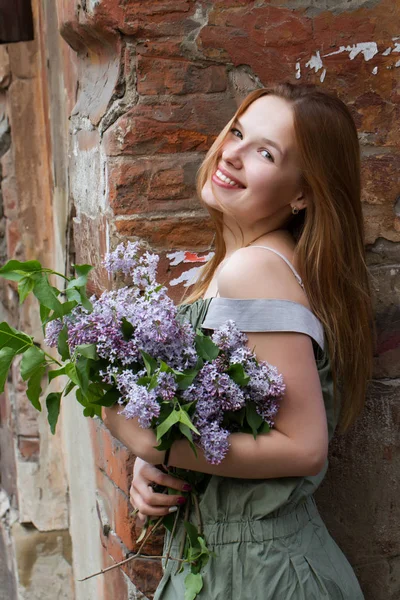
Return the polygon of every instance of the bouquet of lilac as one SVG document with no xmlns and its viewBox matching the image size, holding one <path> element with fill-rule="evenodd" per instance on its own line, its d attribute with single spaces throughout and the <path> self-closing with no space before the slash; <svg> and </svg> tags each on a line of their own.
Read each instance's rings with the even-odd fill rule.
<svg viewBox="0 0 400 600">
<path fill-rule="evenodd" d="M 0 392 L 4 388 L 7 372 L 15 356 L 22 353 L 21 374 L 28 383 L 27 394 L 33 405 L 40 411 L 41 380 L 47 371 L 49 381 L 61 375 L 68 377 L 63 392 L 51 392 L 46 399 L 49 423 L 54 434 L 62 398 L 76 388 L 76 398 L 83 406 L 84 416 L 101 416 L 101 406 L 111 406 L 118 402 L 126 418 L 137 418 L 141 427 L 155 430 L 159 450 L 168 449 L 176 439 L 187 438 L 194 452 L 200 447 L 211 464 L 219 464 L 229 450 L 229 435 L 234 431 L 250 432 L 254 437 L 271 429 L 285 388 L 282 377 L 272 365 L 257 361 L 255 354 L 246 346 L 247 337 L 238 330 L 233 321 L 228 321 L 209 337 L 179 318 L 179 310 L 168 296 L 166 288 L 156 281 L 158 256 L 143 250 L 139 243 L 120 245 L 105 257 L 104 264 L 110 274 L 120 272 L 130 279 L 130 285 L 114 291 L 105 291 L 99 298 L 86 296 L 86 286 L 91 265 L 75 265 L 77 277 L 67 279 L 64 292 L 50 285 L 47 275 L 55 272 L 41 266 L 38 261 L 10 261 L 0 269 L 0 276 L 17 281 L 22 303 L 31 290 L 40 302 L 40 313 L 47 346 L 58 348 L 62 363 L 45 352 L 25 333 L 16 331 L 6 323 L 0 323 Z M 201 587 L 200 569 L 207 561 L 210 554 L 199 531 L 187 521 L 185 525 L 188 535 L 181 559 L 190 563 L 192 570 L 187 579 L 187 598 L 194 598 Z M 160 520 L 168 528 L 174 530 L 173 514 Z M 192 474 L 191 482 L 195 483 L 202 474 Z M 47 369 L 56 363 L 57 369 Z M 64 294 L 66 302 L 59 302 Z"/>
</svg>

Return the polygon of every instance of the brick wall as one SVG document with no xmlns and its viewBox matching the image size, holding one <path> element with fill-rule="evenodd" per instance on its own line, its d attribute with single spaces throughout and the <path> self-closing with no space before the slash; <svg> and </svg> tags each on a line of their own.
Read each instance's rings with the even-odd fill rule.
<svg viewBox="0 0 400 600">
<path fill-rule="evenodd" d="M 193 178 L 202 157 L 243 96 L 256 86 L 280 80 L 315 82 L 338 93 L 351 107 L 361 140 L 364 190 L 363 206 L 378 328 L 378 342 L 374 376 L 364 413 L 349 435 L 335 438 L 330 450 L 330 470 L 316 497 L 325 521 L 356 570 L 367 600 L 396 600 L 400 594 L 399 431 L 400 326 L 399 311 L 400 264 L 399 138 L 400 6 L 392 1 L 340 0 L 333 5 L 325 0 L 222 1 L 182 0 L 139 1 L 99 0 L 43 0 L 42 29 L 53 32 L 56 18 L 63 41 L 58 50 L 53 38 L 42 35 L 39 56 L 48 58 L 50 93 L 45 113 L 52 117 L 45 129 L 52 140 L 67 142 L 66 125 L 69 113 L 68 164 L 66 148 L 53 143 L 46 168 L 53 175 L 50 187 L 53 200 L 59 198 L 57 217 L 47 231 L 64 220 L 72 236 L 54 235 L 58 254 L 77 261 L 98 265 L 92 280 L 93 291 L 110 285 L 99 263 L 106 249 L 131 236 L 145 238 L 162 256 L 161 272 L 170 282 L 172 295 L 178 299 L 188 272 L 200 265 L 213 243 L 209 222 L 196 200 Z M 71 406 L 64 406 L 64 451 L 69 467 L 70 521 L 75 579 L 126 557 L 135 547 L 135 533 L 128 500 L 133 458 L 98 421 L 86 422 Z M 161 569 L 154 561 L 143 559 L 89 581 L 90 585 L 75 583 L 76 600 L 152 597 Z M 6 226 L 9 252 L 16 250 L 22 224 L 11 222 Z M 8 63 L 0 60 L 0 103 L 10 80 Z M 13 178 L 5 153 L 2 160 L 3 196 L 6 177 Z M 160 552 L 160 538 L 147 548 L 148 555 Z M 42 224 L 38 220 L 32 229 L 36 242 Z M 20 215 L 26 205 L 22 195 L 17 204 Z M 21 171 L 16 177 L 27 186 L 27 176 Z M 16 68 L 21 70 L 25 63 L 20 55 Z M 5 133 L 0 148 L 10 143 Z"/>
</svg>

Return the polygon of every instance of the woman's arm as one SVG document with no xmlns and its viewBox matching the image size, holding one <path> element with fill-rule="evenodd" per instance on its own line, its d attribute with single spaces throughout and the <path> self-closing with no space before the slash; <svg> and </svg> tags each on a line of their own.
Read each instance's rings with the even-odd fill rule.
<svg viewBox="0 0 400 600">
<path fill-rule="evenodd" d="M 230 437 L 231 445 L 227 455 L 220 465 L 209 465 L 200 449 L 196 458 L 187 441 L 183 440 L 174 442 L 170 452 L 169 465 L 217 475 L 242 478 L 267 478 L 314 475 L 322 469 L 326 460 L 328 448 L 328 433 L 326 415 L 320 383 L 315 361 L 311 338 L 305 334 L 290 332 L 248 333 L 249 347 L 254 349 L 259 360 L 265 360 L 276 367 L 283 376 L 286 387 L 285 395 L 275 421 L 275 427 L 270 433 L 259 435 L 255 441 L 251 434 L 234 433 Z M 252 257 L 249 247 L 245 252 L 239 251 L 230 261 L 218 283 L 221 296 L 233 298 L 261 298 L 276 297 L 299 302 L 305 300 L 302 290 L 283 261 L 267 252 L 259 252 Z M 114 434 L 144 460 L 154 464 L 163 463 L 164 453 L 154 450 L 156 440 L 153 433 L 142 429 L 132 420 L 119 423 Z"/>
</svg>

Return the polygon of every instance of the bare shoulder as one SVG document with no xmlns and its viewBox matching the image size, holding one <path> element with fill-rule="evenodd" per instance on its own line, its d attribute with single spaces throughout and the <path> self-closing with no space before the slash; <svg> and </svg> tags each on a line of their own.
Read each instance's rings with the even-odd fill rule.
<svg viewBox="0 0 400 600">
<path fill-rule="evenodd" d="M 238 250 L 231 255 L 222 268 L 217 279 L 219 292 L 222 297 L 239 298 L 269 298 L 284 299 L 300 303 L 310 309 L 310 306 L 306 295 L 291 269 L 281 257 L 266 249 L 250 246 Z M 289 260 L 293 253 L 292 248 L 279 246 L 275 248 Z M 271 243 L 269 247 L 275 247 Z"/>
</svg>

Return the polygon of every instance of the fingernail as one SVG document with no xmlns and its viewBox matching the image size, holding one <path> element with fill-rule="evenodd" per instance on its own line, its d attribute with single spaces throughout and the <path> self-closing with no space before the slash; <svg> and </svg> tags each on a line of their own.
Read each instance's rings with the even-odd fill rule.
<svg viewBox="0 0 400 600">
<path fill-rule="evenodd" d="M 185 503 L 186 502 L 186 498 L 184 497 L 179 497 L 177 500 L 177 504 L 180 504 L 181 505 Z"/>
<path fill-rule="evenodd" d="M 184 484 L 182 489 L 184 490 L 182 491 L 190 491 L 192 490 L 192 486 L 189 484 Z"/>
<path fill-rule="evenodd" d="M 170 513 L 175 512 L 179 509 L 178 508 L 177 506 L 171 506 L 168 510 Z"/>
</svg>

